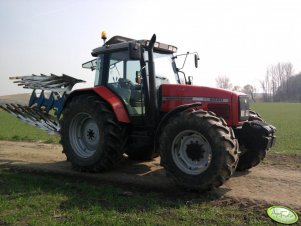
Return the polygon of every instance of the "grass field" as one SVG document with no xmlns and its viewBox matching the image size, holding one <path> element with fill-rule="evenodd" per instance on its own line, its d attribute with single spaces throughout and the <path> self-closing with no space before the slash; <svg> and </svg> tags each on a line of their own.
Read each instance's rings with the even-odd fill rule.
<svg viewBox="0 0 301 226">
<path fill-rule="evenodd" d="M 190 225 L 273 225 L 271 220 L 265 215 L 266 207 L 249 209 L 238 203 L 232 203 L 228 204 L 218 201 L 214 201 L 210 195 L 190 194 L 179 195 L 175 194 L 170 195 L 157 193 L 145 192 L 130 192 L 121 188 L 118 188 L 107 185 L 95 185 L 87 184 L 81 181 L 77 181 L 60 177 L 43 176 L 6 171 L 0 168 L 0 225 Z"/>
<path fill-rule="evenodd" d="M 301 155 L 301 103 L 252 103 L 251 108 L 257 112 L 268 122 L 273 125 L 278 129 L 276 133 L 277 139 L 275 147 L 273 147 L 272 152 L 278 153 L 297 154 Z"/>
<path fill-rule="evenodd" d="M 272 152 L 278 153 L 297 154 L 301 154 L 301 103 L 253 103 L 251 107 L 256 111 L 260 113 L 266 121 L 272 124 L 277 127 L 277 139 L 276 146 L 272 150 Z M 39 141 L 49 143 L 59 143 L 59 137 L 55 135 L 49 135 L 39 129 L 29 126 L 5 112 L 0 109 L 0 139 L 4 140 L 27 141 Z"/>
<path fill-rule="evenodd" d="M 55 135 L 50 135 L 40 129 L 33 126 L 30 126 L 26 124 L 20 120 L 9 114 L 1 109 L 0 110 L 0 140 L 24 141 L 39 141 L 47 143 L 58 143 L 59 141 L 59 136 Z"/>
</svg>

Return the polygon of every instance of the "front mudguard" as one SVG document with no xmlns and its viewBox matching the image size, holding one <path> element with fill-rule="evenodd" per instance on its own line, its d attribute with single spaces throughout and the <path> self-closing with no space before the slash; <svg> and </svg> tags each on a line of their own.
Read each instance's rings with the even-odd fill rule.
<svg viewBox="0 0 301 226">
<path fill-rule="evenodd" d="M 248 121 L 244 123 L 242 127 L 233 129 L 238 139 L 240 146 L 244 146 L 246 150 L 268 150 L 272 147 L 273 147 L 276 141 L 276 135 L 275 137 L 276 128 L 273 126 L 266 123 L 262 121 L 256 120 L 252 121 Z"/>
</svg>

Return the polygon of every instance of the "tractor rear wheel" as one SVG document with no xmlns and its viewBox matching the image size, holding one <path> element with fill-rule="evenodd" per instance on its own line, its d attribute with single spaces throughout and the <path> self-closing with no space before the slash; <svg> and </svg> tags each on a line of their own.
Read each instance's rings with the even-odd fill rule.
<svg viewBox="0 0 301 226">
<path fill-rule="evenodd" d="M 124 130 L 117 121 L 109 105 L 98 97 L 94 95 L 80 95 L 82 96 L 75 97 L 68 103 L 63 112 L 63 118 L 61 122 L 61 142 L 67 158 L 75 169 L 80 171 L 97 172 L 109 169 L 121 160 L 124 150 L 125 145 Z"/>
<path fill-rule="evenodd" d="M 221 186 L 225 180 L 229 179 L 232 174 L 235 170 L 238 160 L 238 143 L 231 128 L 228 127 L 223 119 L 216 117 L 214 113 L 201 110 L 194 110 L 190 111 L 184 111 L 169 119 L 161 134 L 159 142 L 159 149 L 161 157 L 161 163 L 165 168 L 167 172 L 175 181 L 179 186 L 185 189 L 192 190 L 202 191 Z"/>
<path fill-rule="evenodd" d="M 261 162 L 262 162 L 266 155 L 267 151 L 268 150 L 257 150 L 247 149 L 242 145 L 240 145 L 240 150 L 242 153 L 243 154 L 239 157 L 239 161 L 237 167 L 237 171 L 244 171 L 256 166 Z M 256 120 L 260 121 L 264 121 L 261 116 L 257 113 L 253 111 L 250 111 L 250 115 L 249 116 L 248 121 L 252 121 Z"/>
</svg>

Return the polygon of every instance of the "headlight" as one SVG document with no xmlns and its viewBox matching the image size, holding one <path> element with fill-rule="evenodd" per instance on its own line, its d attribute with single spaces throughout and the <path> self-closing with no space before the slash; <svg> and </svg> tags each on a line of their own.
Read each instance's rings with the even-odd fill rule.
<svg viewBox="0 0 301 226">
<path fill-rule="evenodd" d="M 249 111 L 250 107 L 249 102 L 249 97 L 247 96 L 239 96 L 239 119 L 240 121 L 244 121 L 248 120 L 249 116 Z"/>
</svg>

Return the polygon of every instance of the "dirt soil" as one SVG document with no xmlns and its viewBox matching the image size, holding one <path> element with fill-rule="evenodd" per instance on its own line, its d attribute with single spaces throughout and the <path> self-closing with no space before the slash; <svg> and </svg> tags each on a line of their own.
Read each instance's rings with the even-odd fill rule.
<svg viewBox="0 0 301 226">
<path fill-rule="evenodd" d="M 160 159 L 158 158 L 150 162 L 136 162 L 126 159 L 119 164 L 115 169 L 108 172 L 96 174 L 82 173 L 72 170 L 70 163 L 66 161 L 65 155 L 61 153 L 63 148 L 59 145 L 35 143 L 0 141 L 0 167 L 20 170 L 28 172 L 36 172 L 44 174 L 56 174 L 69 176 L 84 180 L 97 181 L 101 183 L 107 183 L 118 184 L 129 187 L 170 193 L 178 191 L 172 180 L 166 176 L 165 170 L 159 165 Z M 247 200 L 256 203 L 280 204 L 301 210 L 301 170 L 300 165 L 292 165 L 288 162 L 295 161 L 301 163 L 300 157 L 288 159 L 284 155 L 283 162 L 274 164 L 268 163 L 259 165 L 246 172 L 236 172 L 231 179 L 226 182 L 221 188 L 216 189 L 219 197 L 230 198 L 236 200 Z M 278 158 L 276 162 L 279 162 L 279 155 L 268 155 L 268 162 L 272 162 L 273 158 Z"/>
</svg>

